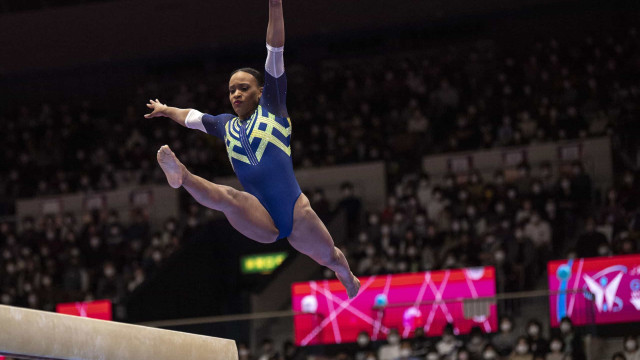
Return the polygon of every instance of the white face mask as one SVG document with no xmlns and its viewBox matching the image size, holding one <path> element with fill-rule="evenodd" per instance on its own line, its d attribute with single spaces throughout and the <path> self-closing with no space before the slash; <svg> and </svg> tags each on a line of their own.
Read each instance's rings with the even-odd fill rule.
<svg viewBox="0 0 640 360">
<path fill-rule="evenodd" d="M 523 354 L 527 353 L 529 349 L 527 345 L 525 344 L 519 344 L 516 348 L 516 352 L 519 354 Z"/>
<path fill-rule="evenodd" d="M 439 360 L 440 357 L 439 356 L 437 353 L 429 353 L 427 356 L 427 360 Z"/>
<path fill-rule="evenodd" d="M 400 350 L 400 357 L 407 358 L 411 355 L 411 350 L 405 348 Z"/>
<path fill-rule="evenodd" d="M 625 350 L 629 352 L 631 352 L 635 351 L 637 346 L 637 342 L 634 340 L 630 339 L 625 342 Z"/>
<path fill-rule="evenodd" d="M 551 343 L 550 348 L 553 352 L 557 352 L 561 351 L 562 347 L 562 344 L 560 342 L 556 341 L 555 341 Z"/>
<path fill-rule="evenodd" d="M 570 331 L 571 329 L 571 324 L 567 322 L 562 322 L 560 326 L 560 329 L 562 333 L 566 333 Z"/>
<path fill-rule="evenodd" d="M 503 322 L 500 327 L 500 329 L 504 332 L 509 332 L 511 329 L 511 324 L 508 322 Z"/>
<path fill-rule="evenodd" d="M 492 350 L 488 350 L 483 353 L 483 359 L 488 360 L 490 360 L 495 359 L 497 354 Z"/>
<path fill-rule="evenodd" d="M 530 326 L 528 329 L 528 334 L 531 336 L 537 336 L 539 334 L 539 330 L 538 326 Z"/>
<path fill-rule="evenodd" d="M 388 343 L 392 345 L 396 345 L 398 344 L 400 340 L 398 335 L 390 335 L 388 338 Z"/>
<path fill-rule="evenodd" d="M 369 338 L 365 336 L 359 336 L 357 340 L 358 345 L 363 346 L 363 347 L 369 344 Z"/>
</svg>

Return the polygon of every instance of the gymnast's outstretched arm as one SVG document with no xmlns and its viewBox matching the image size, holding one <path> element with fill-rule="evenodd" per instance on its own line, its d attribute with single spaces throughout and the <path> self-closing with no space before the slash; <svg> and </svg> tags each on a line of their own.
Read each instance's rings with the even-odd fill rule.
<svg viewBox="0 0 640 360">
<path fill-rule="evenodd" d="M 204 114 L 197 110 L 193 109 L 184 109 L 168 106 L 157 99 L 150 101 L 146 106 L 152 110 L 152 112 L 144 116 L 145 118 L 164 117 L 168 117 L 177 123 L 185 127 L 192 129 L 196 129 L 222 139 L 224 136 L 224 124 L 234 116 L 230 114 L 222 114 L 214 116 L 208 114 Z"/>
<path fill-rule="evenodd" d="M 152 111 L 151 113 L 145 115 L 144 118 L 164 117 L 168 117 L 177 123 L 187 128 L 186 120 L 189 113 L 192 109 L 182 109 L 174 107 L 167 106 L 166 104 L 162 104 L 158 99 L 151 99 L 147 105 Z"/>
</svg>

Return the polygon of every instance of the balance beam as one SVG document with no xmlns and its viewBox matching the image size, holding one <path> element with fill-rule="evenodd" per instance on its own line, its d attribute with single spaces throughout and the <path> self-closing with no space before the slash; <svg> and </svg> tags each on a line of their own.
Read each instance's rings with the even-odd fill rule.
<svg viewBox="0 0 640 360">
<path fill-rule="evenodd" d="M 234 340 L 230 340 L 120 323 L 0 305 L 0 354 L 12 357 L 31 359 L 58 360 L 172 360 L 179 359 L 202 360 L 206 359 L 237 360 L 238 355 Z"/>
</svg>

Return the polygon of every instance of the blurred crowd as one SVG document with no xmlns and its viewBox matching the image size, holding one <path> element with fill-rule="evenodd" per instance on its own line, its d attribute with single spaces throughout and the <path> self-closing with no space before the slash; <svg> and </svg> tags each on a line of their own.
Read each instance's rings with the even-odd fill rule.
<svg viewBox="0 0 640 360">
<path fill-rule="evenodd" d="M 585 360 L 586 344 L 579 330 L 575 328 L 568 318 L 563 319 L 559 327 L 547 332 L 537 319 L 530 319 L 520 327 L 515 327 L 511 318 L 502 318 L 500 324 L 500 331 L 491 335 L 484 334 L 479 328 L 474 328 L 469 335 L 457 336 L 450 327 L 446 327 L 442 336 L 438 338 L 427 338 L 419 327 L 410 338 L 402 339 L 396 329 L 391 329 L 385 341 L 372 341 L 368 333 L 363 331 L 358 336 L 356 344 L 335 345 L 330 352 L 335 355 L 330 355 L 325 351 L 321 356 L 313 353 L 319 349 L 299 348 L 291 341 L 286 341 L 279 350 L 270 339 L 264 339 L 256 354 L 252 354 L 250 349 L 243 343 L 238 343 L 239 360 L 419 360 L 574 360 Z M 637 337 L 629 335 L 623 338 L 622 348 L 615 348 L 611 360 L 640 360 L 640 353 Z"/>
<path fill-rule="evenodd" d="M 447 175 L 437 183 L 426 174 L 407 174 L 395 186 L 384 209 L 369 212 L 361 223 L 355 225 L 349 241 L 343 247 L 357 275 L 369 275 L 399 272 L 409 272 L 486 265 L 494 265 L 497 270 L 497 292 L 525 290 L 535 287 L 545 269 L 548 260 L 562 258 L 586 257 L 636 253 L 640 247 L 640 194 L 636 177 L 629 171 L 620 186 L 608 189 L 604 195 L 595 190 L 590 177 L 578 161 L 569 166 L 562 168 L 546 163 L 533 170 L 526 164 L 519 165 L 516 175 L 508 179 L 503 170 L 497 170 L 492 179 L 485 179 L 476 171 L 464 176 Z"/>
<path fill-rule="evenodd" d="M 640 181 L 633 167 L 640 127 L 635 126 L 640 112 L 640 36 L 634 27 L 616 33 L 587 36 L 576 42 L 557 38 L 509 45 L 490 40 L 397 51 L 392 55 L 326 60 L 316 66 L 288 63 L 288 102 L 295 129 L 291 147 L 295 167 L 310 167 L 378 160 L 387 161 L 391 192 L 384 209 L 363 209 L 353 185 L 343 185 L 343 197 L 336 207 L 347 211 L 349 237 L 341 246 L 357 276 L 489 265 L 497 267 L 497 293 L 524 290 L 538 287 L 548 259 L 637 253 L 640 249 Z M 75 105 L 43 103 L 0 112 L 3 130 L 0 134 L 0 217 L 15 214 L 14 203 L 17 198 L 110 190 L 123 186 L 167 181 L 154 161 L 157 148 L 167 143 L 193 172 L 206 178 L 232 174 L 223 144 L 199 132 L 183 129 L 167 120 L 142 118 L 148 98 L 158 98 L 169 105 L 215 113 L 230 111 L 227 98 L 227 74 L 206 70 L 176 80 L 153 76 L 141 86 L 121 91 L 131 94 L 131 105 L 113 108 L 85 101 Z M 189 206 L 183 219 L 166 219 L 161 229 L 152 229 L 145 210 L 134 209 L 128 222 L 121 221 L 118 211 L 93 212 L 77 217 L 71 214 L 0 222 L 0 303 L 54 311 L 59 302 L 110 298 L 116 306 L 158 269 L 162 260 L 175 251 L 206 218 L 200 206 Z M 551 332 L 535 320 L 516 330 L 513 319 L 503 318 L 498 333 L 488 336 L 478 329 L 459 337 L 447 328 L 441 339 L 427 339 L 419 330 L 412 339 L 403 339 L 393 332 L 385 342 L 372 342 L 366 332 L 334 359 L 343 360 L 584 360 L 583 340 L 567 318 Z M 428 154 L 601 136 L 610 134 L 617 151 L 632 156 L 621 167 L 628 168 L 610 189 L 596 189 L 582 163 L 520 165 L 513 174 L 500 169 L 488 177 L 477 171 L 435 179 L 415 171 L 422 157 Z M 239 344 L 240 360 L 287 360 L 308 358 L 289 341 L 279 353 L 270 340 L 265 340 L 260 354 L 252 354 L 246 346 Z M 629 336 L 612 360 L 640 360 L 637 340 Z M 334 210 L 320 189 L 310 195 L 314 208 L 325 221 Z"/>
<path fill-rule="evenodd" d="M 15 223 L 6 222 L 0 223 L 0 303 L 5 304 L 54 311 L 56 304 L 65 302 L 86 301 L 97 299 L 108 299 L 113 302 L 115 319 L 122 319 L 125 315 L 121 306 L 127 294 L 133 291 L 158 269 L 162 261 L 173 253 L 183 242 L 188 241 L 195 228 L 203 221 L 203 215 L 198 207 L 192 206 L 182 221 L 172 218 L 166 220 L 161 229 L 152 230 L 146 211 L 134 209 L 128 222 L 122 222 L 116 210 L 87 213 L 78 218 L 71 214 L 56 216 L 47 216 L 37 219 L 28 217 L 22 220 L 18 231 Z"/>
<path fill-rule="evenodd" d="M 612 134 L 618 146 L 635 147 L 638 130 L 632 121 L 639 116 L 640 38 L 636 28 L 627 28 L 616 33 L 584 37 L 581 41 L 554 39 L 518 44 L 502 44 L 496 41 L 481 41 L 430 46 L 424 51 L 419 43 L 396 50 L 390 55 L 342 59 L 325 59 L 320 63 L 303 66 L 290 59 L 287 67 L 289 83 L 288 102 L 295 129 L 292 145 L 294 165 L 306 167 L 374 160 L 413 165 L 424 155 L 438 152 L 464 150 Z M 72 192 L 111 189 L 118 186 L 163 181 L 153 156 L 161 144 L 170 144 L 182 161 L 203 177 L 231 174 L 223 144 L 198 132 L 183 129 L 165 119 L 144 119 L 145 104 L 149 98 L 158 98 L 169 105 L 217 113 L 230 111 L 227 96 L 227 74 L 211 70 L 193 70 L 178 78 L 148 75 L 148 81 L 136 88 L 124 88 L 119 92 L 128 95 L 130 105 L 118 107 L 84 101 L 75 105 L 42 103 L 38 105 L 27 105 L 0 113 L 4 126 L 0 139 L 6 149 L 0 156 L 0 199 L 6 199 Z"/>
</svg>

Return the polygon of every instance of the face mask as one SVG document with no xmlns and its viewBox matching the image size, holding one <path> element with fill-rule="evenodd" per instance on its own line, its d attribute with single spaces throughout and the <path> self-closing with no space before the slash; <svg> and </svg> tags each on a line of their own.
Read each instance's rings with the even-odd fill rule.
<svg viewBox="0 0 640 360">
<path fill-rule="evenodd" d="M 358 345 L 362 346 L 363 347 L 368 345 L 369 343 L 369 338 L 366 336 L 359 336 L 357 340 Z"/>
<path fill-rule="evenodd" d="M 104 273 L 107 277 L 111 277 L 115 274 L 115 270 L 114 269 L 109 267 L 105 269 Z"/>
<path fill-rule="evenodd" d="M 550 348 L 552 351 L 557 352 L 561 351 L 562 345 L 560 342 L 556 341 L 555 341 L 551 343 Z"/>
<path fill-rule="evenodd" d="M 566 333 L 570 331 L 571 329 L 571 324 L 567 322 L 562 322 L 560 326 L 560 329 L 562 333 Z"/>
<path fill-rule="evenodd" d="M 248 356 L 249 355 L 249 351 L 246 349 L 240 349 L 239 352 L 239 356 L 244 357 Z"/>
<path fill-rule="evenodd" d="M 519 344 L 516 348 L 516 352 L 519 354 L 524 354 L 528 352 L 528 346 L 525 344 Z"/>
<path fill-rule="evenodd" d="M 442 338 L 443 341 L 449 343 L 453 341 L 454 339 L 455 338 L 451 335 L 444 335 Z"/>
<path fill-rule="evenodd" d="M 627 340 L 625 343 L 625 349 L 629 352 L 635 351 L 637 346 L 637 344 L 635 340 Z"/>
<path fill-rule="evenodd" d="M 400 353 L 400 357 L 407 358 L 411 355 L 411 351 L 412 350 L 404 348 L 406 349 L 401 349 Z"/>
<path fill-rule="evenodd" d="M 537 336 L 539 334 L 539 330 L 538 326 L 530 326 L 528 330 L 528 334 L 531 336 Z"/>
<path fill-rule="evenodd" d="M 160 262 L 162 259 L 162 254 L 158 251 L 154 251 L 152 254 L 152 259 L 156 262 Z"/>
<path fill-rule="evenodd" d="M 399 342 L 400 341 L 399 336 L 395 335 L 390 335 L 388 338 L 388 343 L 392 345 L 397 345 Z"/>
<path fill-rule="evenodd" d="M 370 257 L 374 255 L 375 253 L 375 248 L 373 247 L 367 247 L 365 251 L 366 255 Z"/>
<path fill-rule="evenodd" d="M 429 353 L 427 356 L 427 360 L 439 360 L 440 357 L 439 356 L 437 353 Z"/>
<path fill-rule="evenodd" d="M 501 327 L 500 327 L 503 332 L 509 332 L 511 329 L 511 324 L 509 322 L 505 322 L 501 324 Z"/>
<path fill-rule="evenodd" d="M 461 352 L 463 353 L 459 353 L 458 358 L 458 360 L 468 360 L 469 358 L 468 354 L 465 352 Z"/>
<path fill-rule="evenodd" d="M 496 353 L 492 350 L 488 350 L 483 353 L 483 359 L 487 360 L 491 360 L 496 358 Z"/>
<path fill-rule="evenodd" d="M 604 246 L 598 248 L 598 253 L 601 257 L 602 256 L 608 255 L 609 251 L 608 247 Z"/>
</svg>

